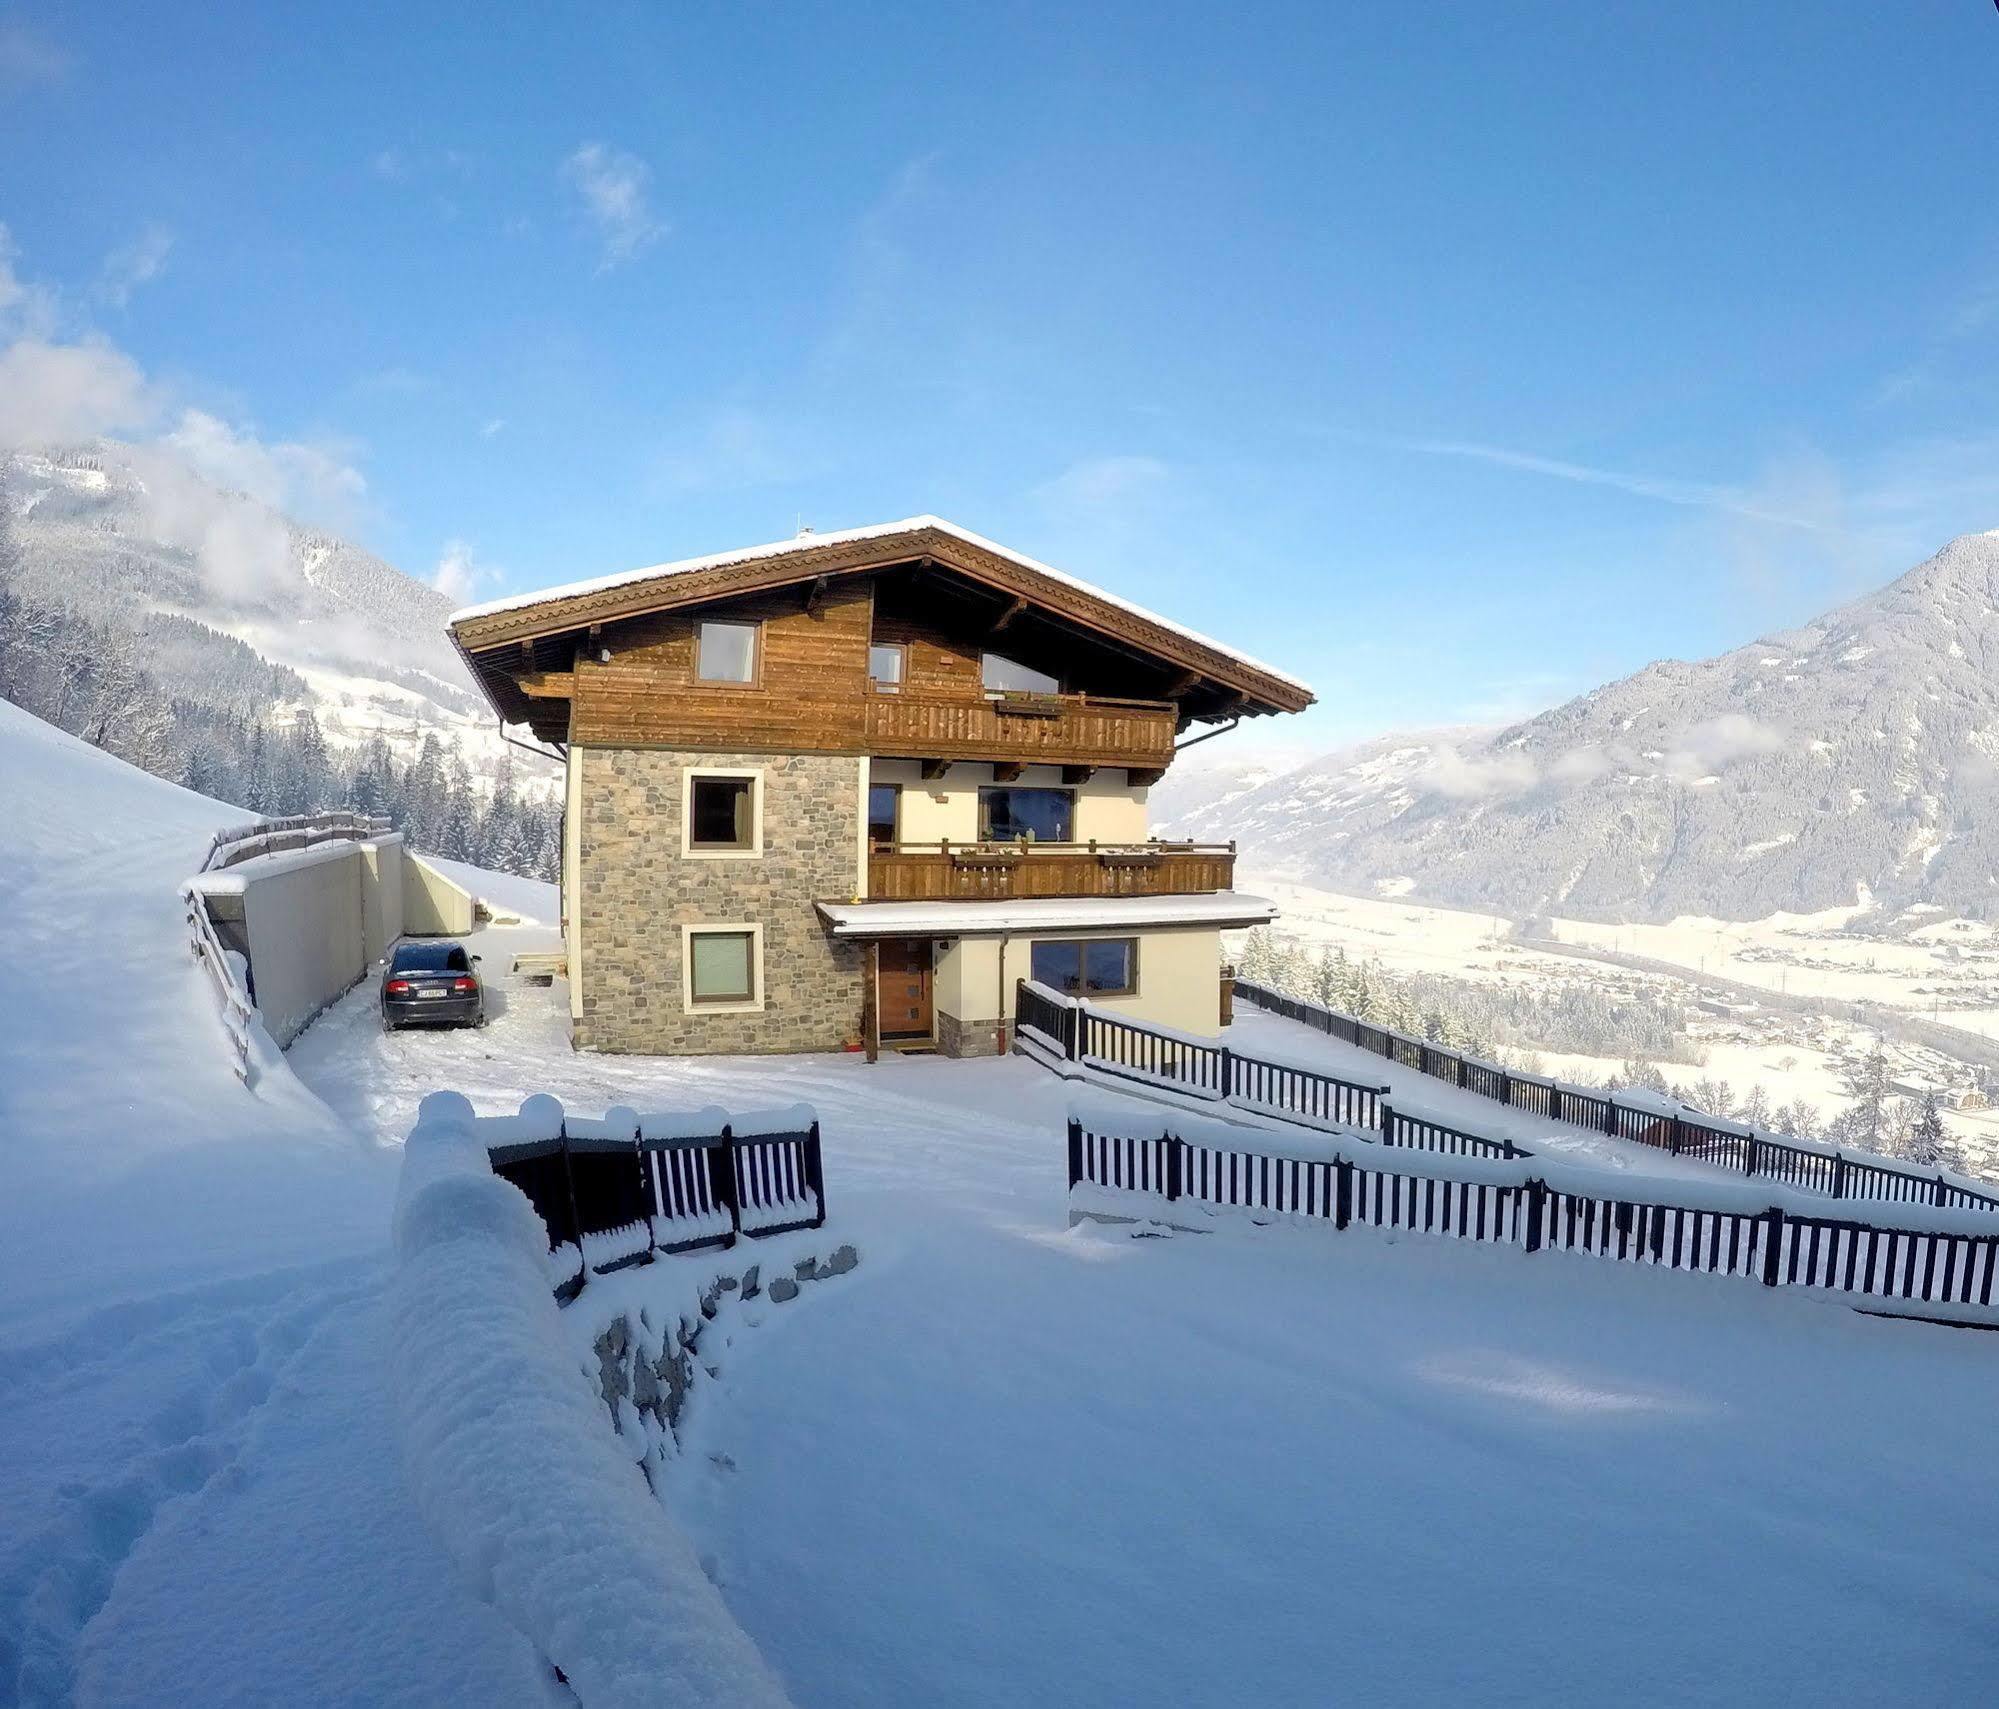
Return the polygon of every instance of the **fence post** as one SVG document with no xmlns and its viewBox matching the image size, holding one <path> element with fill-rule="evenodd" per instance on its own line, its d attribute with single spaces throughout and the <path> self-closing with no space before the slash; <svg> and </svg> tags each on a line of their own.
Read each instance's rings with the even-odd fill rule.
<svg viewBox="0 0 1999 1709">
<path fill-rule="evenodd" d="M 1346 1229 L 1350 1224 L 1352 1203 L 1352 1165 L 1343 1157 L 1335 1157 L 1334 1164 L 1336 1187 L 1336 1203 L 1335 1226 L 1339 1229 Z"/>
<path fill-rule="evenodd" d="M 577 1246 L 579 1263 L 578 1284 L 579 1291 L 587 1282 L 589 1267 L 582 1244 L 583 1232 L 581 1228 L 570 1153 L 565 1128 L 558 1137 L 563 1164 L 571 1234 Z"/>
<path fill-rule="evenodd" d="M 1169 1202 L 1176 1201 L 1182 1196 L 1183 1176 L 1182 1142 L 1169 1131 L 1162 1135 L 1165 1195 Z"/>
<path fill-rule="evenodd" d="M 1395 1142 L 1394 1137 L 1394 1119 L 1392 1107 L 1388 1100 L 1384 1099 L 1378 1101 L 1381 1141 L 1386 1146 L 1393 1146 Z"/>
<path fill-rule="evenodd" d="M 1503 1105 L 1511 1106 L 1512 1101 L 1512 1080 L 1509 1072 L 1501 1070 L 1499 1088 L 1499 1102 Z"/>
<path fill-rule="evenodd" d="M 826 1217 L 822 1146 L 819 1121 L 815 1118 L 809 1128 L 806 1144 L 805 1162 L 808 1181 L 815 1195 L 817 1210 L 812 1227 L 823 1227 Z"/>
<path fill-rule="evenodd" d="M 1562 1120 L 1562 1090 L 1558 1082 L 1551 1080 L 1549 1084 L 1549 1119 L 1557 1121 Z"/>
<path fill-rule="evenodd" d="M 736 1244 L 741 1232 L 739 1186 L 732 1127 L 725 1122 L 718 1142 L 708 1147 L 711 1196 L 720 1204 L 726 1204 L 730 1217 L 730 1246 Z"/>
<path fill-rule="evenodd" d="M 1677 1110 L 1671 1118 L 1669 1137 L 1669 1150 L 1672 1155 L 1677 1156 L 1681 1151 L 1683 1136 L 1682 1119 Z"/>
<path fill-rule="evenodd" d="M 1525 1184 L 1527 1214 L 1524 1249 L 1528 1254 L 1540 1250 L 1543 1243 L 1544 1202 L 1546 1191 L 1544 1182 L 1537 1178 L 1531 1178 Z"/>
<path fill-rule="evenodd" d="M 1072 1190 L 1082 1179 L 1082 1128 L 1079 1120 L 1072 1117 L 1068 1122 L 1068 1184 Z"/>
<path fill-rule="evenodd" d="M 1068 1008 L 1068 1024 L 1065 1030 L 1065 1040 L 1067 1059 L 1071 1061 L 1079 1060 L 1082 1053 L 1083 1010 L 1078 1005 Z"/>
<path fill-rule="evenodd" d="M 1234 1095 L 1234 1054 L 1231 1047 L 1225 1044 L 1219 1048 L 1218 1070 L 1219 1082 L 1219 1096 L 1225 1102 Z"/>
<path fill-rule="evenodd" d="M 1468 1085 L 1467 1061 L 1461 1054 L 1455 1057 L 1456 1069 L 1456 1085 L 1462 1089 Z"/>
<path fill-rule="evenodd" d="M 1752 1177 L 1758 1173 L 1758 1142 L 1755 1135 L 1752 1131 L 1748 1138 L 1746 1149 L 1746 1174 Z"/>
<path fill-rule="evenodd" d="M 1933 1203 L 1940 1207 L 1945 1206 L 1947 1202 L 1948 1185 L 1943 1175 L 1939 1172 L 1935 1178 Z"/>
<path fill-rule="evenodd" d="M 1845 1160 L 1842 1153 L 1836 1152 L 1832 1192 L 1835 1197 L 1845 1197 Z"/>
<path fill-rule="evenodd" d="M 1764 1215 L 1763 1281 L 1766 1286 L 1777 1287 L 1781 1274 L 1781 1254 L 1784 1214 L 1780 1208 L 1772 1206 Z"/>
<path fill-rule="evenodd" d="M 1604 1131 L 1607 1137 L 1616 1137 L 1620 1131 L 1619 1118 L 1620 1110 L 1614 1099 L 1607 1097 L 1605 1101 L 1606 1107 Z"/>
</svg>

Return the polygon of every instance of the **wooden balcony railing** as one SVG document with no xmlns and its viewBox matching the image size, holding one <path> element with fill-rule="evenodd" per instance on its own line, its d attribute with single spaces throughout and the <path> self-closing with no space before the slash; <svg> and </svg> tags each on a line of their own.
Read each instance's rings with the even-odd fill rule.
<svg viewBox="0 0 1999 1709">
<path fill-rule="evenodd" d="M 1113 897 L 1193 894 L 1231 889 L 1235 846 L 1152 842 L 1135 844 L 1059 843 L 1045 842 L 944 844 L 876 844 L 869 849 L 869 898 L 873 900 L 1000 900 L 1041 897 Z"/>
<path fill-rule="evenodd" d="M 875 684 L 866 698 L 866 733 L 870 752 L 887 757 L 1118 766 L 1143 770 L 1163 769 L 1171 760 L 1179 715 L 1173 703 L 1086 695 L 1044 695 L 962 692 L 953 694 L 907 686 L 891 690 Z"/>
</svg>

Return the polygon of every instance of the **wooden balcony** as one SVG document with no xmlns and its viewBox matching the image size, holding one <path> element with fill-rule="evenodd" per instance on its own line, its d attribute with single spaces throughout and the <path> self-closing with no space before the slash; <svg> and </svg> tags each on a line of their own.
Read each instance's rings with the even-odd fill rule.
<svg viewBox="0 0 1999 1709">
<path fill-rule="evenodd" d="M 1187 895 L 1231 889 L 1235 846 L 1150 842 L 1141 844 L 1049 843 L 995 844 L 875 844 L 869 851 L 869 900 L 1005 900 L 1027 898 Z"/>
<path fill-rule="evenodd" d="M 1123 767 L 1139 771 L 1162 772 L 1172 758 L 1178 715 L 1174 703 L 1087 695 L 1032 695 L 968 691 L 950 692 L 914 687 L 887 689 L 874 685 L 866 698 L 867 751 L 880 756 L 942 761 L 985 760 L 1008 763 Z"/>
</svg>

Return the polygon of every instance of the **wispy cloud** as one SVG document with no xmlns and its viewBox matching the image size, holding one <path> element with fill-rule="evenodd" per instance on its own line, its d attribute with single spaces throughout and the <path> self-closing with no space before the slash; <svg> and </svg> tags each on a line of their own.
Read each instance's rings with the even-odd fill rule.
<svg viewBox="0 0 1999 1709">
<path fill-rule="evenodd" d="M 1602 468 L 1473 441 L 1403 438 L 1386 438 L 1377 442 L 1421 455 L 1464 459 L 1549 478 L 1612 489 L 1673 505 L 1724 512 L 1775 525 L 1816 532 L 1826 527 L 1818 518 L 1771 509 L 1747 491 L 1733 487 Z"/>
<path fill-rule="evenodd" d="M 94 290 L 97 300 L 114 307 L 125 308 L 137 289 L 157 276 L 164 268 L 175 242 L 173 233 L 161 223 L 153 222 L 146 225 L 133 241 L 111 252 L 104 260 Z"/>
<path fill-rule="evenodd" d="M 600 272 L 627 262 L 664 235 L 668 228 L 650 206 L 651 169 L 640 158 L 596 141 L 580 146 L 563 164 L 562 176 L 579 195 L 586 215 L 596 228 L 603 244 Z"/>
<path fill-rule="evenodd" d="M 478 430 L 479 436 L 483 439 L 491 439 L 497 436 L 506 426 L 506 419 L 502 417 L 492 417 L 482 423 Z"/>
<path fill-rule="evenodd" d="M 480 588 L 491 585 L 500 578 L 498 570 L 477 561 L 474 548 L 465 540 L 454 538 L 446 542 L 430 581 L 431 585 L 446 596 L 461 603 L 469 603 Z"/>
<path fill-rule="evenodd" d="M 0 93 L 8 93 L 60 81 L 72 65 L 73 57 L 68 51 L 17 20 L 0 20 Z"/>
</svg>

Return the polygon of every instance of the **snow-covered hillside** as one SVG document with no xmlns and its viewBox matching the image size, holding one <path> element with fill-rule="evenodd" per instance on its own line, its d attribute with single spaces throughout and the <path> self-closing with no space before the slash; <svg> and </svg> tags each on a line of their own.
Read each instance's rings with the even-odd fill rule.
<svg viewBox="0 0 1999 1709">
<path fill-rule="evenodd" d="M 490 773 L 504 752 L 489 712 L 445 637 L 450 598 L 325 530 L 301 527 L 251 496 L 216 486 L 165 443 L 139 446 L 100 440 L 49 452 L 0 453 L 0 474 L 21 559 L 16 573 L 23 594 L 133 635 L 137 661 L 175 694 L 206 707 L 285 719 L 310 709 L 333 748 L 357 748 L 379 732 L 404 760 L 414 757 L 427 733 L 457 749 L 476 773 Z"/>
<path fill-rule="evenodd" d="M 1174 823 L 1186 835 L 1240 837 L 1262 869 L 1355 894 L 1400 894 L 1489 912 L 1667 920 L 1679 914 L 1744 919 L 1851 904 L 1863 888 L 1889 907 L 1924 902 L 1980 918 L 1999 910 L 1999 534 L 1963 536 L 1892 584 L 1810 623 L 1699 663 L 1662 662 L 1483 739 L 1388 738 L 1359 755 L 1336 755 Z"/>
</svg>

